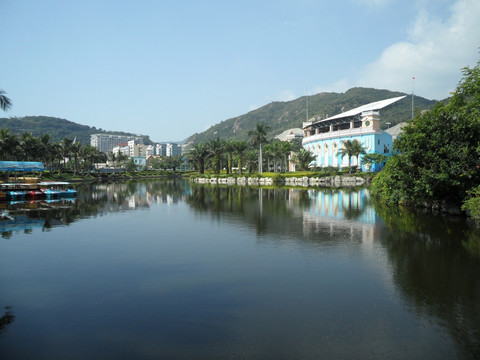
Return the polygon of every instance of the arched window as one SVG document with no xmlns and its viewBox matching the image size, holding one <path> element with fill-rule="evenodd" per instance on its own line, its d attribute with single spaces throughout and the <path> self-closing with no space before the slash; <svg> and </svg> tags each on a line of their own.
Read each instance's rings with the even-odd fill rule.
<svg viewBox="0 0 480 360">
<path fill-rule="evenodd" d="M 332 162 L 332 166 L 338 167 L 338 146 L 336 142 L 334 142 L 332 146 L 333 146 Z"/>
</svg>

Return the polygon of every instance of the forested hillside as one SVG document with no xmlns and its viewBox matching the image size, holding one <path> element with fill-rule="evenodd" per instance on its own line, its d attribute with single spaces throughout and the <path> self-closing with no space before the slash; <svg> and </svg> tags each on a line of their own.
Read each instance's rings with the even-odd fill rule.
<svg viewBox="0 0 480 360">
<path fill-rule="evenodd" d="M 300 128 L 307 117 L 307 97 L 302 97 L 288 102 L 273 102 L 246 114 L 220 122 L 204 132 L 192 135 L 187 141 L 195 143 L 208 141 L 217 137 L 224 139 L 232 139 L 247 140 L 249 131 L 254 128 L 257 122 L 265 122 L 271 129 L 268 136 L 272 137 L 290 128 Z M 373 102 L 407 94 L 385 90 L 366 88 L 353 88 L 344 93 L 320 93 L 308 97 L 308 119 L 318 115 L 323 118 L 335 115 L 353 108 Z M 411 95 L 381 111 L 381 127 L 386 128 L 386 123 L 390 122 L 391 126 L 411 119 L 412 108 Z M 414 96 L 414 108 L 419 111 L 433 107 L 436 101 Z"/>
<path fill-rule="evenodd" d="M 25 132 L 30 133 L 36 137 L 40 136 L 44 134 L 50 134 L 52 142 L 59 142 L 67 137 L 72 139 L 76 139 L 81 144 L 90 144 L 90 134 L 105 133 L 121 135 L 127 135 L 138 136 L 135 134 L 120 132 L 109 132 L 85 125 L 81 125 L 67 120 L 53 117 L 43 116 L 27 116 L 19 118 L 18 117 L 6 118 L 0 118 L 0 129 L 8 129 L 15 134 L 21 134 Z M 144 136 L 144 142 L 150 145 L 151 141 L 148 136 Z"/>
</svg>

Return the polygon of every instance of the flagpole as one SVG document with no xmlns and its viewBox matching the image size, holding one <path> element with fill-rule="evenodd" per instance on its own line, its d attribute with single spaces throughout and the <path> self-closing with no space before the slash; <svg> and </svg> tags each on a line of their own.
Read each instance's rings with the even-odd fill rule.
<svg viewBox="0 0 480 360">
<path fill-rule="evenodd" d="M 412 77 L 412 120 L 414 117 L 414 83 L 415 77 Z"/>
</svg>

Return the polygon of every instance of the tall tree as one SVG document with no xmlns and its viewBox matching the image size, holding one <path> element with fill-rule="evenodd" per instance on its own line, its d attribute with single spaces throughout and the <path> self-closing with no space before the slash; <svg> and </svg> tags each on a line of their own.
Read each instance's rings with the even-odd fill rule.
<svg viewBox="0 0 480 360">
<path fill-rule="evenodd" d="M 63 168 L 66 169 L 66 162 L 68 158 L 68 161 L 71 155 L 71 149 L 73 142 L 73 141 L 71 138 L 65 137 L 61 142 L 60 144 L 62 153 L 63 163 Z"/>
<path fill-rule="evenodd" d="M 76 142 L 74 142 L 71 147 L 71 155 L 73 156 L 74 162 L 74 176 L 76 176 L 78 169 L 79 162 L 79 158 L 81 153 L 81 149 L 82 147 L 80 143 Z"/>
<path fill-rule="evenodd" d="M 235 152 L 235 144 L 234 140 L 225 140 L 223 144 L 224 150 L 227 156 L 227 174 L 230 174 L 232 171 L 233 163 L 233 159 Z"/>
<path fill-rule="evenodd" d="M 271 128 L 263 122 L 259 122 L 261 123 L 256 123 L 255 129 L 248 132 L 248 135 L 251 136 L 251 140 L 252 144 L 259 147 L 258 158 L 258 172 L 261 174 L 263 171 L 263 159 L 262 150 L 263 144 L 267 143 L 267 136 L 266 138 L 267 133 Z"/>
<path fill-rule="evenodd" d="M 284 171 L 287 172 L 288 170 L 288 158 L 291 152 L 293 151 L 294 147 L 292 143 L 287 141 L 283 141 L 285 142 L 282 142 L 282 151 L 284 159 Z"/>
<path fill-rule="evenodd" d="M 0 129 L 0 152 L 3 160 L 17 160 L 17 156 L 18 154 L 17 149 L 19 142 L 17 135 L 13 134 L 7 129 Z"/>
<path fill-rule="evenodd" d="M 38 159 L 39 154 L 38 153 L 38 143 L 39 143 L 38 139 L 34 137 L 31 133 L 25 132 L 23 132 L 19 143 L 22 154 L 22 158 L 26 160 L 27 161 L 32 161 Z"/>
<path fill-rule="evenodd" d="M 239 141 L 241 140 L 237 141 L 234 141 L 235 153 L 237 160 L 238 167 L 240 174 L 242 174 L 245 161 L 245 153 L 248 147 L 247 143 L 244 141 Z"/>
<path fill-rule="evenodd" d="M 220 173 L 220 169 L 221 159 L 222 156 L 224 151 L 223 142 L 218 136 L 217 138 L 209 141 L 207 145 L 208 147 L 208 151 L 209 155 L 212 160 L 212 164 L 214 169 L 214 171 L 216 174 Z"/>
<path fill-rule="evenodd" d="M 208 154 L 208 147 L 203 143 L 197 143 L 199 144 L 194 144 L 190 150 L 187 155 L 187 159 L 192 163 L 194 167 L 200 174 L 204 174 L 205 168 L 205 164 L 206 158 Z"/>
</svg>

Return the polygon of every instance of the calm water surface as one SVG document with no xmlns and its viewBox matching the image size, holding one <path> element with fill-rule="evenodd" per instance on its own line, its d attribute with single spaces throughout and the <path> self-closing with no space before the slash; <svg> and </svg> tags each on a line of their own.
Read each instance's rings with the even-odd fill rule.
<svg viewBox="0 0 480 360">
<path fill-rule="evenodd" d="M 480 237 L 471 224 L 460 218 L 449 218 L 380 207 L 372 203 L 367 190 L 338 190 L 266 189 L 196 186 L 184 181 L 156 182 L 81 186 L 76 201 L 51 203 L 0 204 L 11 219 L 0 220 L 0 261 L 0 350 L 2 359 L 472 359 L 480 358 Z"/>
</svg>

